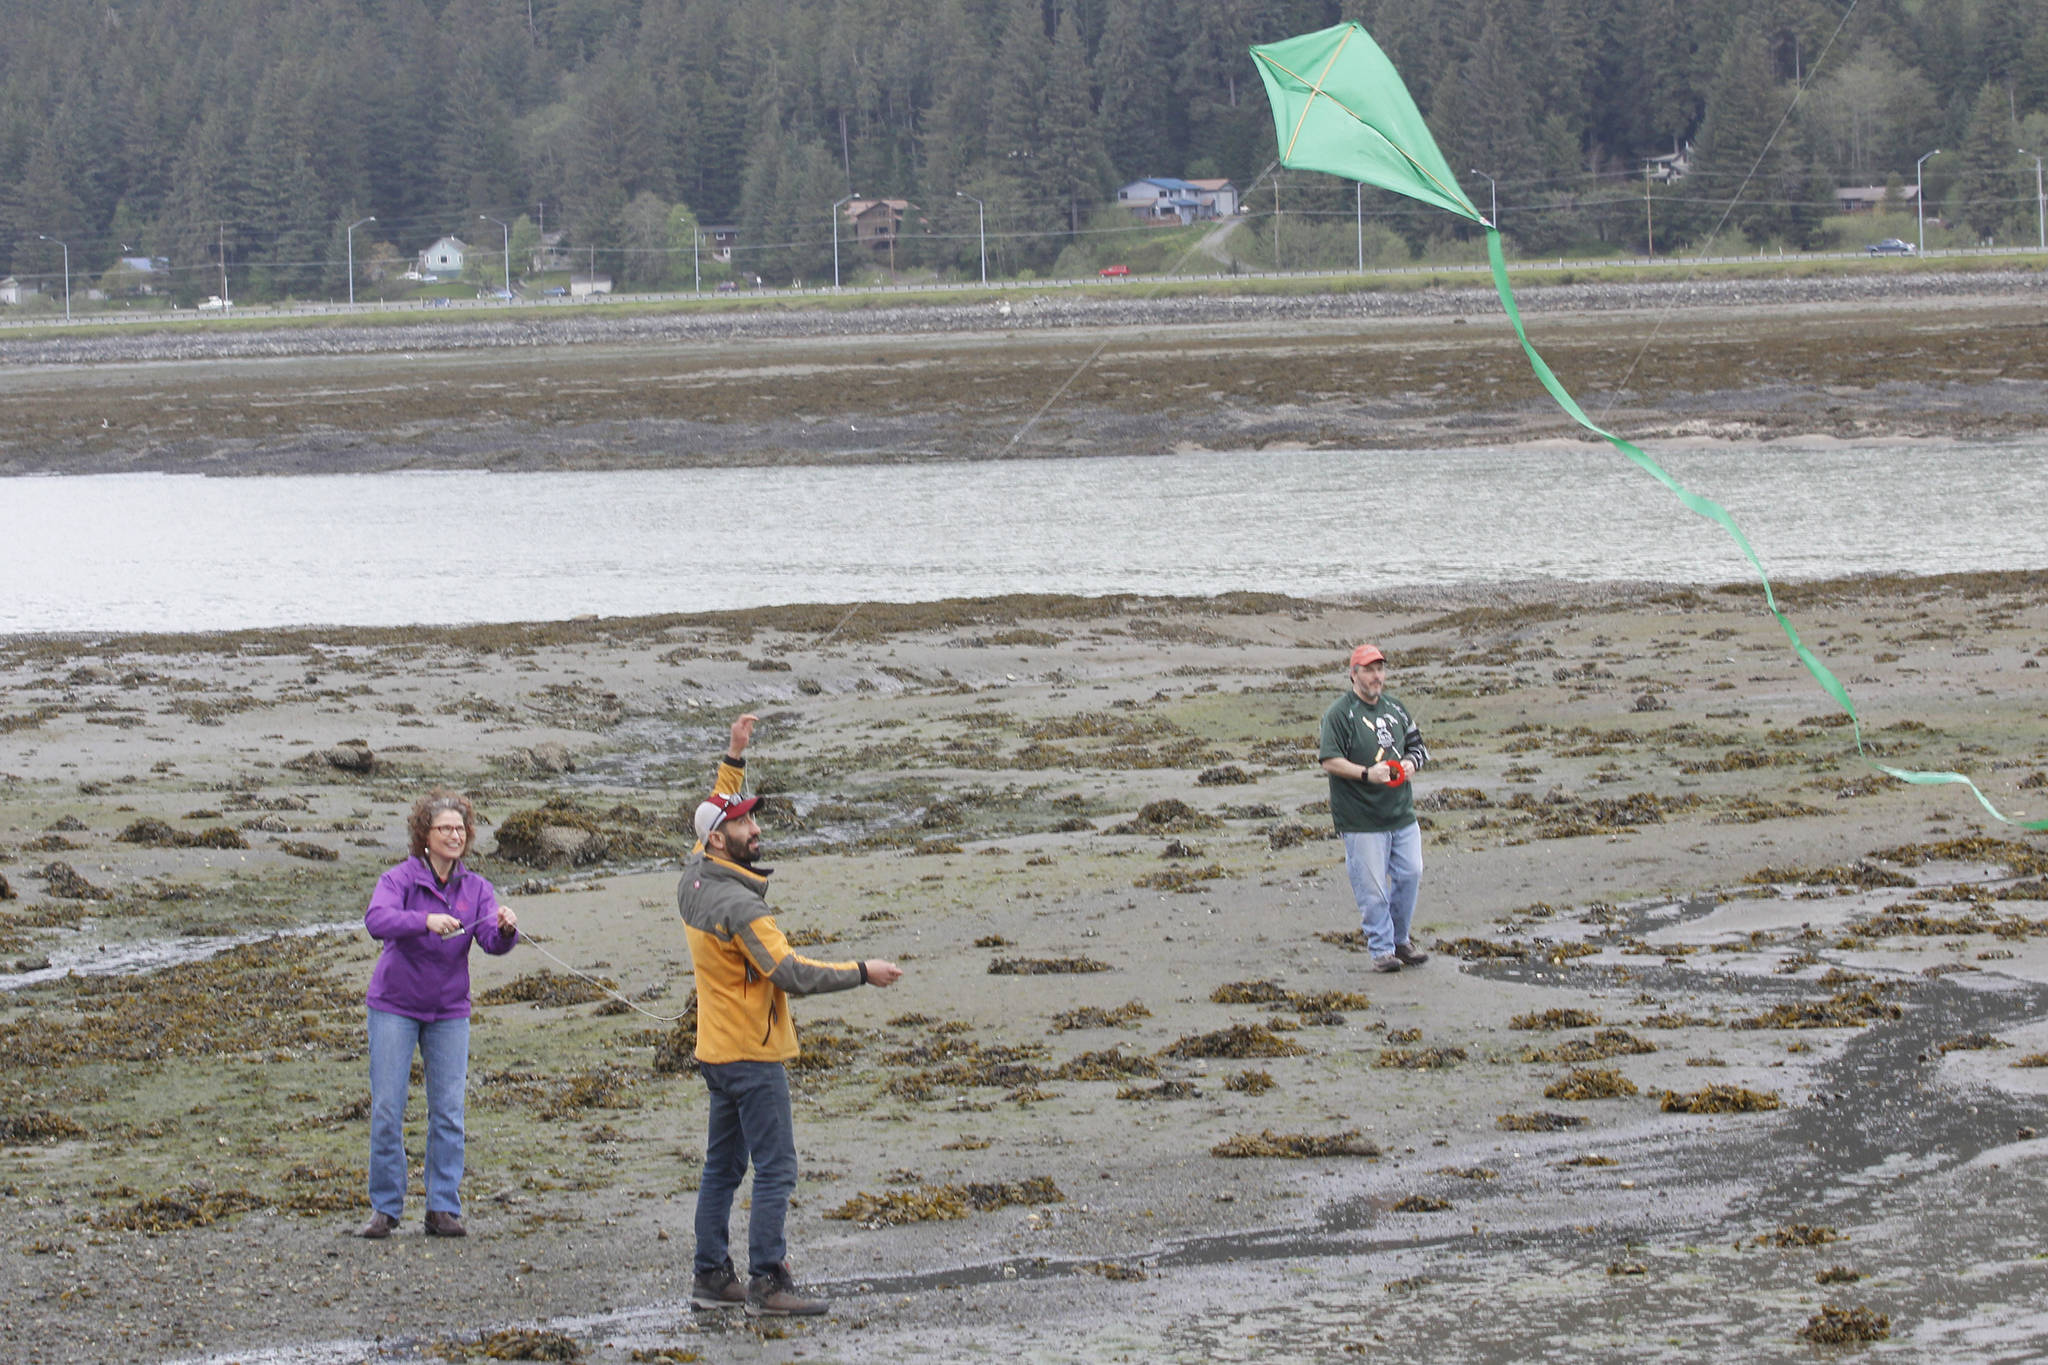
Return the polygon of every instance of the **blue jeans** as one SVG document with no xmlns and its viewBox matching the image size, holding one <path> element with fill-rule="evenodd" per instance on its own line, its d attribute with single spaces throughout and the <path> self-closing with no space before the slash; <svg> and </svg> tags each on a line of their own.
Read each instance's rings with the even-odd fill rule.
<svg viewBox="0 0 2048 1365">
<path fill-rule="evenodd" d="M 1342 833 L 1348 875 L 1361 918 L 1361 925 L 1371 955 L 1376 958 L 1392 955 L 1397 945 L 1408 944 L 1423 866 L 1419 825 L 1414 822 L 1398 830 L 1376 833 Z"/>
<path fill-rule="evenodd" d="M 368 1189 L 372 1209 L 398 1219 L 402 1214 L 408 1171 L 403 1132 L 413 1054 L 417 1048 L 423 1064 L 428 1115 L 425 1176 L 427 1210 L 461 1215 L 459 1188 L 464 1169 L 464 1102 L 470 1026 L 468 1017 L 428 1022 L 372 1008 L 368 1012 L 371 1106 L 371 1131 Z"/>
<path fill-rule="evenodd" d="M 754 1178 L 749 1226 L 749 1275 L 765 1274 L 786 1259 L 785 1223 L 788 1202 L 797 1181 L 797 1162 L 788 1085 L 784 1066 L 778 1062 L 743 1061 L 699 1066 L 709 1092 L 708 1135 L 696 1210 L 694 1274 L 706 1274 L 729 1261 L 729 1216 L 734 1196 L 751 1160 Z"/>
</svg>

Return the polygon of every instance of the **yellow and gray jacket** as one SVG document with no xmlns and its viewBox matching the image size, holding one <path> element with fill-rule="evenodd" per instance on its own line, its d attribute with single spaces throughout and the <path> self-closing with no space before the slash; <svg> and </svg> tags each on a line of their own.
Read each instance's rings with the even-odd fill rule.
<svg viewBox="0 0 2048 1365">
<path fill-rule="evenodd" d="M 697 1061 L 714 1064 L 742 1061 L 789 1061 L 800 1053 L 786 998 L 849 989 L 865 983 L 865 968 L 860 962 L 825 963 L 795 954 L 765 902 L 769 871 L 750 869 L 706 853 L 700 846 L 685 863 L 677 893 L 693 963 L 697 998 Z M 741 769 L 727 761 L 720 764 L 717 791 L 740 791 Z"/>
</svg>

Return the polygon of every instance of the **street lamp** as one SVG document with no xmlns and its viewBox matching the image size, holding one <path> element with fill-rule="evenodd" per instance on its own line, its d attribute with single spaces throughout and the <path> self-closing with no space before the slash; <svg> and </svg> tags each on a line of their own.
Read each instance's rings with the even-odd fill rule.
<svg viewBox="0 0 2048 1365">
<path fill-rule="evenodd" d="M 46 235 L 38 234 L 38 240 L 54 242 L 63 249 L 65 293 L 65 312 L 67 323 L 71 318 L 71 303 L 68 260 L 68 244 Z"/>
<path fill-rule="evenodd" d="M 1932 157 L 1941 153 L 1941 149 L 1936 149 L 1918 158 L 1916 165 L 1916 213 L 1918 232 L 1918 242 L 1915 254 L 1924 257 L 1924 183 L 1923 172 L 1924 162 Z"/>
<path fill-rule="evenodd" d="M 1489 181 L 1490 191 L 1490 209 L 1488 227 L 1498 230 L 1497 204 L 1497 184 L 1492 176 L 1473 168 L 1470 173 L 1481 176 Z"/>
<path fill-rule="evenodd" d="M 479 220 L 493 222 L 500 226 L 503 234 L 504 248 L 504 293 L 508 298 L 511 293 L 509 281 L 509 227 L 501 220 L 496 219 L 484 214 L 479 214 Z"/>
<path fill-rule="evenodd" d="M 982 200 L 974 196 L 955 190 L 956 197 L 968 198 L 978 205 L 978 233 L 980 245 L 981 283 L 985 288 L 988 282 L 987 275 L 985 226 L 985 205 Z"/>
<path fill-rule="evenodd" d="M 839 233 L 839 211 L 842 206 L 861 197 L 858 193 L 850 193 L 849 195 L 835 202 L 832 206 L 831 212 L 833 233 L 834 289 L 840 288 Z"/>
<path fill-rule="evenodd" d="M 1363 246 L 1362 215 L 1362 191 L 1365 183 L 1361 181 L 1355 183 L 1355 210 L 1357 234 L 1357 270 L 1362 275 L 1365 268 Z"/>
<path fill-rule="evenodd" d="M 376 220 L 373 215 L 350 224 L 346 231 L 348 258 L 348 284 L 349 303 L 352 308 L 355 302 L 354 287 L 352 234 L 356 228 Z"/>
<path fill-rule="evenodd" d="M 2021 148 L 2017 150 L 2020 155 L 2029 157 L 2036 162 L 2037 180 L 2037 228 L 2040 250 L 2048 251 L 2048 197 L 2043 194 L 2043 157 Z"/>
</svg>

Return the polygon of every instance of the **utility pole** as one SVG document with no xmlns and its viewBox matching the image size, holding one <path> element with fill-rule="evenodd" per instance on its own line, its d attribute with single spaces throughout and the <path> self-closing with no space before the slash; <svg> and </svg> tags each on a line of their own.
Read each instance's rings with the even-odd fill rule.
<svg viewBox="0 0 2048 1365">
<path fill-rule="evenodd" d="M 1274 180 L 1274 195 L 1275 201 L 1274 224 L 1274 239 L 1275 269 L 1277 273 L 1281 268 L 1280 219 L 1280 192 L 1279 177 L 1276 172 Z"/>
<path fill-rule="evenodd" d="M 1651 182 L 1651 164 L 1646 161 L 1644 166 L 1645 184 L 1646 232 L 1646 256 L 1654 258 L 1654 237 L 1652 215 Z"/>
<path fill-rule="evenodd" d="M 221 278 L 221 291 L 220 295 L 224 313 L 227 309 L 230 301 L 225 263 L 224 230 L 224 222 L 219 227 L 219 262 Z"/>
</svg>

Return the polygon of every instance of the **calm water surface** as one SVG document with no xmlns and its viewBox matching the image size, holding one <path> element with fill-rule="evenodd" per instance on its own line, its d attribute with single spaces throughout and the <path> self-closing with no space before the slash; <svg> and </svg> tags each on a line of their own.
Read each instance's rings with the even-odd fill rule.
<svg viewBox="0 0 2048 1365">
<path fill-rule="evenodd" d="M 907 601 L 1016 592 L 1201 594 L 1242 588 L 1346 599 L 1401 585 L 1637 578 L 1708 584 L 1750 576 L 1733 543 L 1605 445 L 1554 449 L 1220 454 L 845 467 L 502 474 L 412 473 L 249 479 L 135 475 L 0 480 L 0 633 L 533 620 L 810 602 Z M 1686 485 L 1729 506 L 1774 577 L 2038 567 L 2048 562 L 2048 441 L 2028 443 L 1652 451 Z"/>
</svg>

